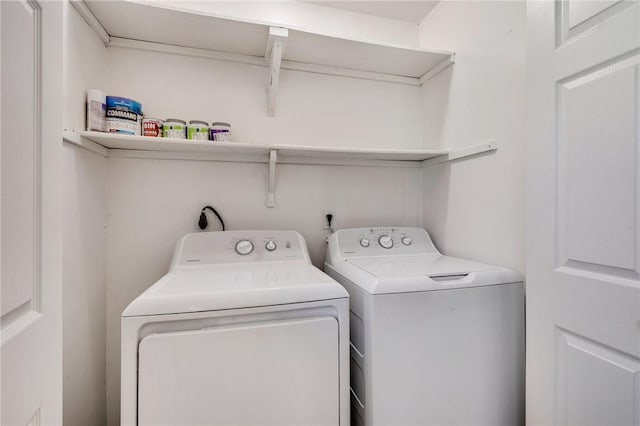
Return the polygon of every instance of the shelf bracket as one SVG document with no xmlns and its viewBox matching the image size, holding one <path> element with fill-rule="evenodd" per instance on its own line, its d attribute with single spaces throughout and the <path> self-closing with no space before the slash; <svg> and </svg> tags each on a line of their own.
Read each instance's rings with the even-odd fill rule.
<svg viewBox="0 0 640 426">
<path fill-rule="evenodd" d="M 447 58 L 443 60 L 428 71 L 419 78 L 419 85 L 421 86 L 425 84 L 426 82 L 434 77 L 442 71 L 452 66 L 455 62 L 455 54 L 451 53 Z"/>
<path fill-rule="evenodd" d="M 496 141 L 490 141 L 490 142 L 473 145 L 451 151 L 449 154 L 422 161 L 422 166 L 426 167 L 442 163 L 449 162 L 460 159 L 496 151 L 498 149 Z"/>
<path fill-rule="evenodd" d="M 288 36 L 288 30 L 284 28 L 274 27 L 270 27 L 268 40 L 265 55 L 265 59 L 269 64 L 270 74 L 267 92 L 268 94 L 268 108 L 267 112 L 269 117 L 274 117 L 276 112 L 277 94 L 279 82 L 280 69 L 283 55 L 284 53 Z"/>
<path fill-rule="evenodd" d="M 268 190 L 267 207 L 273 208 L 275 205 L 275 175 L 277 159 L 277 150 L 274 149 L 270 150 L 269 163 L 269 177 Z"/>
</svg>

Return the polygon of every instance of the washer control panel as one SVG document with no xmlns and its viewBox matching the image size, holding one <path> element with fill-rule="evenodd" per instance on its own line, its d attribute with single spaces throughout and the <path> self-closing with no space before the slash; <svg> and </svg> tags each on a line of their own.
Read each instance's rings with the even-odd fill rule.
<svg viewBox="0 0 640 426">
<path fill-rule="evenodd" d="M 358 228 L 341 230 L 337 231 L 333 237 L 336 240 L 339 247 L 339 252 L 345 257 L 365 257 L 383 255 L 432 253 L 437 252 L 427 232 L 423 228 L 409 227 L 378 227 L 374 228 Z"/>
<path fill-rule="evenodd" d="M 174 264 L 181 265 L 212 264 L 246 262 L 296 260 L 308 259 L 308 254 L 305 242 L 301 235 L 294 231 L 226 231 L 222 232 L 207 232 L 188 234 L 180 240 Z"/>
</svg>

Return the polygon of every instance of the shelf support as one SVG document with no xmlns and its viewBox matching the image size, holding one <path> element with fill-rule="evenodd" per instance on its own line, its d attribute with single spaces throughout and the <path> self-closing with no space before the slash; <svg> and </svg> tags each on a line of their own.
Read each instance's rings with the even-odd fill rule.
<svg viewBox="0 0 640 426">
<path fill-rule="evenodd" d="M 273 208 L 275 205 L 275 175 L 277 159 L 277 150 L 274 149 L 270 150 L 269 163 L 269 177 L 268 190 L 267 207 Z"/>
<path fill-rule="evenodd" d="M 270 77 L 267 90 L 268 94 L 268 108 L 267 112 L 269 117 L 274 117 L 276 112 L 277 94 L 279 82 L 279 77 L 282 60 L 288 36 L 288 30 L 284 28 L 274 27 L 270 27 L 268 41 L 265 53 L 265 59 L 270 65 Z"/>
<path fill-rule="evenodd" d="M 428 71 L 419 78 L 419 82 L 420 86 L 421 86 L 434 77 L 442 71 L 452 66 L 455 62 L 455 54 L 451 53 L 449 57 L 443 60 Z"/>
<path fill-rule="evenodd" d="M 491 142 L 478 144 L 454 150 L 449 153 L 449 154 L 422 161 L 422 166 L 426 167 L 442 163 L 449 162 L 460 159 L 495 151 L 498 149 L 496 141 L 489 141 Z"/>
<path fill-rule="evenodd" d="M 87 138 L 72 130 L 64 129 L 63 134 L 63 141 L 74 145 L 80 148 L 86 149 L 87 151 L 92 152 L 103 157 L 108 158 L 110 155 L 110 150 L 106 147 L 95 142 Z"/>
</svg>

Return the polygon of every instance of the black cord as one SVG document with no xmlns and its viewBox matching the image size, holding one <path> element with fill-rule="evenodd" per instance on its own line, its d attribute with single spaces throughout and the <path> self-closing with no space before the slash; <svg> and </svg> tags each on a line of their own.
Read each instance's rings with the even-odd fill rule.
<svg viewBox="0 0 640 426">
<path fill-rule="evenodd" d="M 205 230 L 208 225 L 208 221 L 207 221 L 205 212 L 208 209 L 216 216 L 220 223 L 222 228 L 222 231 L 225 231 L 225 225 L 223 220 L 218 212 L 212 207 L 208 205 L 204 207 L 203 206 L 198 223 L 200 229 Z"/>
</svg>

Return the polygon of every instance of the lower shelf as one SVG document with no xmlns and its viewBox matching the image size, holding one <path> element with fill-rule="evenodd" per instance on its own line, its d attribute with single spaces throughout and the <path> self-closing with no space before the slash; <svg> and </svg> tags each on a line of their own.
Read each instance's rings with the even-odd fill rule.
<svg viewBox="0 0 640 426">
<path fill-rule="evenodd" d="M 135 136 L 85 131 L 65 131 L 64 139 L 71 143 L 82 146 L 87 147 L 86 140 L 108 150 L 151 151 L 178 153 L 193 153 L 259 157 L 264 157 L 264 162 L 269 162 L 269 155 L 272 150 L 276 150 L 280 162 L 290 159 L 305 159 L 304 163 L 313 164 L 315 159 L 320 164 L 326 164 L 327 160 L 346 161 L 363 161 L 367 160 L 382 161 L 405 161 L 418 162 L 450 154 L 450 150 L 417 150 L 346 148 L 338 147 L 302 146 L 278 144 L 255 144 L 236 142 L 199 141 L 182 139 Z"/>
<path fill-rule="evenodd" d="M 181 139 L 134 136 L 84 131 L 75 132 L 65 130 L 63 137 L 65 141 L 89 150 L 105 157 L 155 158 L 224 161 L 234 161 L 268 163 L 269 170 L 267 207 L 275 207 L 275 192 L 276 180 L 275 175 L 276 163 L 299 164 L 346 165 L 421 167 L 452 161 L 496 150 L 495 142 L 470 146 L 456 151 L 446 150 L 418 150 L 372 149 L 282 145 L 278 144 L 263 145 L 231 142 L 198 141 Z"/>
</svg>

